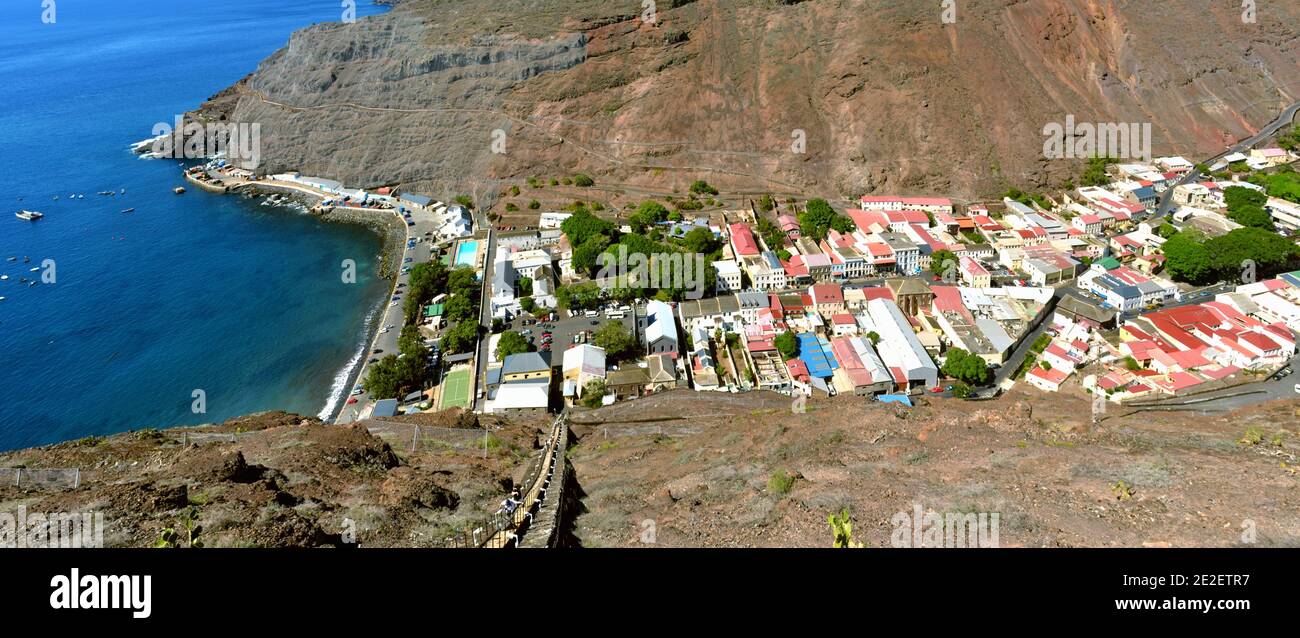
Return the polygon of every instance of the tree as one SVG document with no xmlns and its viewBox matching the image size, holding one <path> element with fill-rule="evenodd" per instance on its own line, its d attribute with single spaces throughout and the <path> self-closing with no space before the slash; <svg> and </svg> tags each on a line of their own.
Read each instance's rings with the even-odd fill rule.
<svg viewBox="0 0 1300 638">
<path fill-rule="evenodd" d="M 444 309 L 444 317 L 449 321 L 464 321 L 473 318 L 475 314 L 475 309 L 473 304 L 468 297 L 461 295 L 457 295 L 450 298 L 446 303 Z"/>
<path fill-rule="evenodd" d="M 473 268 L 466 266 L 461 266 L 451 271 L 448 275 L 446 288 L 448 292 L 454 295 L 460 295 L 477 298 L 481 288 L 475 272 Z"/>
<path fill-rule="evenodd" d="M 690 187 L 690 192 L 699 195 L 710 195 L 715 196 L 719 194 L 718 190 L 703 180 L 695 180 Z"/>
<path fill-rule="evenodd" d="M 691 230 L 685 235 L 681 241 L 682 245 L 690 252 L 708 255 L 717 250 L 720 246 L 720 242 L 708 228 L 700 227 Z"/>
<path fill-rule="evenodd" d="M 533 347 L 522 334 L 515 331 L 507 331 L 502 334 L 498 341 L 495 352 L 497 360 L 502 361 L 508 356 L 532 351 Z"/>
<path fill-rule="evenodd" d="M 1108 157 L 1093 157 L 1088 159 L 1087 164 L 1080 181 L 1084 186 L 1101 186 L 1106 184 L 1109 180 L 1106 170 L 1107 165 L 1115 163 L 1118 160 Z"/>
<path fill-rule="evenodd" d="M 538 210 L 541 205 L 539 201 L 535 199 L 531 199 L 527 207 L 531 210 Z"/>
<path fill-rule="evenodd" d="M 770 212 L 775 208 L 776 204 L 773 198 L 770 194 L 765 194 L 758 199 L 757 206 L 762 212 Z"/>
<path fill-rule="evenodd" d="M 991 379 L 992 375 L 985 361 L 977 355 L 972 354 L 960 348 L 952 348 L 948 353 L 942 371 L 945 375 L 972 385 L 984 385 Z"/>
<path fill-rule="evenodd" d="M 1271 231 L 1275 228 L 1271 215 L 1264 208 L 1268 198 L 1266 194 L 1253 189 L 1239 186 L 1231 186 L 1224 189 L 1224 196 L 1228 211 L 1228 217 L 1243 226 L 1259 228 Z"/>
<path fill-rule="evenodd" d="M 610 239 L 604 235 L 595 235 L 574 250 L 572 264 L 575 271 L 589 274 L 594 272 L 599 264 L 598 260 L 600 255 L 609 247 Z"/>
<path fill-rule="evenodd" d="M 532 314 L 536 311 L 537 307 L 536 303 L 532 297 L 524 297 L 520 299 L 521 309 L 525 312 Z"/>
<path fill-rule="evenodd" d="M 959 263 L 959 259 L 952 251 L 945 249 L 941 249 L 933 252 L 931 256 L 931 271 L 941 276 L 951 268 L 955 269 Z"/>
<path fill-rule="evenodd" d="M 852 230 L 854 225 L 851 219 L 837 214 L 825 199 L 816 198 L 808 201 L 804 211 L 799 217 L 801 235 L 819 241 L 824 239 L 832 228 L 840 232 L 848 232 Z"/>
<path fill-rule="evenodd" d="M 639 343 L 628 331 L 624 329 L 622 324 L 617 322 L 608 322 L 598 328 L 591 338 L 593 344 L 604 349 L 608 360 L 619 361 L 633 357 L 640 353 Z"/>
<path fill-rule="evenodd" d="M 1171 236 L 1162 247 L 1166 260 L 1166 269 L 1170 277 L 1179 281 L 1197 284 L 1210 282 L 1215 278 L 1214 267 L 1210 254 L 1204 245 L 1204 234 L 1194 229 L 1186 229 Z"/>
<path fill-rule="evenodd" d="M 774 346 L 777 348 L 784 360 L 790 360 L 796 358 L 799 353 L 799 342 L 796 335 L 791 331 L 787 330 L 774 339 Z"/>
<path fill-rule="evenodd" d="M 478 335 L 478 323 L 471 321 L 462 321 L 444 333 L 441 342 L 443 352 L 451 354 L 470 352 L 474 348 Z"/>
<path fill-rule="evenodd" d="M 606 393 L 606 383 L 604 379 L 593 379 L 585 385 L 581 401 L 584 406 L 590 408 L 595 408 L 600 406 Z"/>
<path fill-rule="evenodd" d="M 466 208 L 470 209 L 474 208 L 474 204 L 472 200 L 469 196 L 465 195 L 459 195 L 454 198 L 454 200 L 456 203 Z"/>
<path fill-rule="evenodd" d="M 561 308 L 572 310 L 582 310 L 596 307 L 601 300 L 602 290 L 595 282 L 588 281 L 568 286 L 560 286 L 556 291 L 557 302 Z"/>
<path fill-rule="evenodd" d="M 871 342 L 873 346 L 878 345 L 881 338 L 877 332 L 873 331 L 869 331 L 866 336 Z"/>
<path fill-rule="evenodd" d="M 519 295 L 525 297 L 533 295 L 533 280 L 528 277 L 521 277 L 516 281 L 516 286 L 519 291 Z"/>
<path fill-rule="evenodd" d="M 586 210 L 582 210 L 573 214 L 562 222 L 561 230 L 569 240 L 571 246 L 577 247 L 585 243 L 591 238 L 598 235 L 603 235 L 611 239 L 617 236 L 617 230 L 612 223 L 601 219 Z"/>
<path fill-rule="evenodd" d="M 658 202 L 653 200 L 645 200 L 637 209 L 629 219 L 629 224 L 636 233 L 644 233 L 647 228 L 659 222 L 667 220 L 670 214 L 667 208 Z"/>
<path fill-rule="evenodd" d="M 594 185 L 594 180 L 586 174 L 578 173 L 573 178 L 574 185 L 581 187 L 590 187 Z"/>
</svg>

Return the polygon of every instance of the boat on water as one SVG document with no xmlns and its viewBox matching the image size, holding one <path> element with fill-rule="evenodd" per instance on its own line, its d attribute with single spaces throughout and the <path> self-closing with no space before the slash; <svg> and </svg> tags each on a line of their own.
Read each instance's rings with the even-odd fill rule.
<svg viewBox="0 0 1300 638">
<path fill-rule="evenodd" d="M 129 208 L 122 211 L 122 213 L 131 213 L 135 211 L 135 208 L 133 207 L 131 208 Z"/>
<path fill-rule="evenodd" d="M 181 186 L 178 186 L 173 189 L 173 193 L 180 195 L 180 194 L 184 194 L 186 191 L 185 187 Z"/>
<path fill-rule="evenodd" d="M 17 218 L 32 221 L 43 218 L 44 214 L 34 211 L 23 210 L 16 213 L 15 214 Z"/>
</svg>

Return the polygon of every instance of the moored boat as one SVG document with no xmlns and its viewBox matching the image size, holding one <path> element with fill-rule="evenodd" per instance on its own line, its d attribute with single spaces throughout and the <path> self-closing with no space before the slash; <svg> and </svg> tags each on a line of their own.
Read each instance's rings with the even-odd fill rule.
<svg viewBox="0 0 1300 638">
<path fill-rule="evenodd" d="M 14 214 L 19 218 L 30 221 L 41 219 L 44 215 L 42 213 L 35 211 L 22 210 Z"/>
</svg>

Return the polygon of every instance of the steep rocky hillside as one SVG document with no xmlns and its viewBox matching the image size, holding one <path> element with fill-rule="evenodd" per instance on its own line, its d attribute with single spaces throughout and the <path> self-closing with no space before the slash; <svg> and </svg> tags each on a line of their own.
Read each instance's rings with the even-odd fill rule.
<svg viewBox="0 0 1300 638">
<path fill-rule="evenodd" d="M 939 513 L 999 513 L 999 547 L 1300 546 L 1300 400 L 1275 401 L 1228 414 L 1184 412 L 1125 414 L 1121 407 L 1099 424 L 1090 423 L 1090 402 L 1080 393 L 1049 394 L 1018 388 L 1000 399 L 982 403 L 925 399 L 912 410 L 845 397 L 809 402 L 806 414 L 791 414 L 788 399 L 759 393 L 705 396 L 678 392 L 639 401 L 635 410 L 619 405 L 573 416 L 578 442 L 569 452 L 584 499 L 572 533 L 583 547 L 827 547 L 832 541 L 827 515 L 849 509 L 856 539 L 874 547 L 891 547 L 898 512 L 912 516 L 916 506 Z M 673 417 L 682 414 L 699 415 L 683 422 Z"/>
<path fill-rule="evenodd" d="M 0 453 L 0 513 L 16 516 L 22 507 L 29 514 L 102 512 L 105 547 L 149 547 L 165 537 L 165 529 L 177 532 L 180 546 L 188 546 L 187 525 L 205 547 L 336 547 L 356 543 L 363 547 L 423 547 L 481 523 L 523 476 L 524 466 L 533 454 L 545 423 L 512 422 L 484 416 L 493 433 L 486 454 L 483 448 L 483 426 L 475 415 L 453 411 L 412 416 L 374 425 L 380 437 L 360 426 L 327 426 L 317 420 L 278 412 L 240 417 L 219 425 L 166 430 L 144 430 L 103 438 L 94 437 L 43 447 Z M 16 481 L 11 468 L 22 468 Z"/>
<path fill-rule="evenodd" d="M 987 195 L 1008 186 L 1058 185 L 1079 171 L 1070 160 L 1042 160 L 1042 126 L 1074 114 L 1079 122 L 1153 122 L 1153 152 L 1209 155 L 1273 117 L 1283 103 L 1300 99 L 1300 3 L 1260 2 L 1256 23 L 1244 23 L 1239 3 L 1198 0 L 960 0 L 954 24 L 943 24 L 940 3 L 899 0 L 668 0 L 659 2 L 653 25 L 640 19 L 642 3 L 589 0 L 406 0 L 389 13 L 350 24 L 324 24 L 302 30 L 248 78 L 204 106 L 205 114 L 263 123 L 263 153 L 267 170 L 294 168 L 368 186 L 401 182 L 438 193 L 496 191 L 500 181 L 586 171 L 604 184 L 667 190 L 703 176 L 734 191 L 814 189 L 834 196 L 874 192 L 941 192 L 960 197 Z M 505 131 L 505 154 L 492 152 L 495 130 Z M 798 135 L 807 140 L 805 154 L 791 149 Z"/>
</svg>

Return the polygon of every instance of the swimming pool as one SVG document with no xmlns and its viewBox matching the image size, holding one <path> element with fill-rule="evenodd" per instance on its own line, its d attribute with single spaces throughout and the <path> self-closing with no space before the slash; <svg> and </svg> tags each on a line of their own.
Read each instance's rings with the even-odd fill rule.
<svg viewBox="0 0 1300 638">
<path fill-rule="evenodd" d="M 475 259 L 478 249 L 478 241 L 467 241 L 459 244 L 454 263 L 456 267 L 465 266 L 475 267 L 477 265 Z"/>
</svg>

